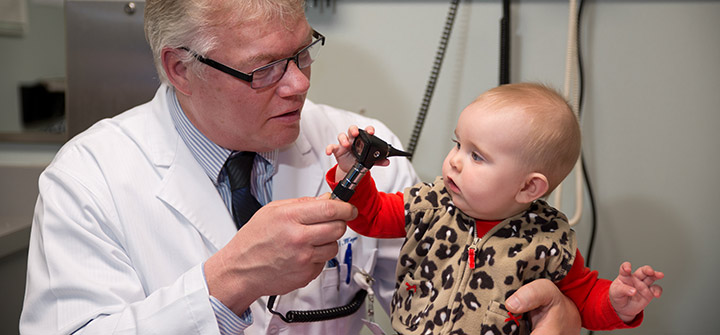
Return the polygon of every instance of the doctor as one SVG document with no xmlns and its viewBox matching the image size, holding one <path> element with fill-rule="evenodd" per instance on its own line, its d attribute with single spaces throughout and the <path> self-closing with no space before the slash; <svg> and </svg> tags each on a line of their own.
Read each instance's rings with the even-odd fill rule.
<svg viewBox="0 0 720 335">
<path fill-rule="evenodd" d="M 41 176 L 31 235 L 26 294 L 19 328 L 23 334 L 75 333 L 102 334 L 358 334 L 366 313 L 362 310 L 347 317 L 307 323 L 287 323 L 267 310 L 267 296 L 279 295 L 274 307 L 281 315 L 290 310 L 311 310 L 346 305 L 364 284 L 353 276 L 358 273 L 374 277 L 372 289 L 385 307 L 389 304 L 399 241 L 367 239 L 345 229 L 345 221 L 356 216 L 354 208 L 345 203 L 315 198 L 328 191 L 323 181 L 324 171 L 334 163 L 323 151 L 349 124 L 374 125 L 378 135 L 399 148 L 399 141 L 382 123 L 305 100 L 309 86 L 310 66 L 325 40 L 306 23 L 302 0 L 247 0 L 191 1 L 149 0 L 146 4 L 145 28 L 162 84 L 152 101 L 99 123 L 67 142 Z M 254 152 L 251 192 L 263 206 L 239 231 L 233 221 L 230 187 L 224 161 L 240 152 Z M 540 283 L 518 294 L 520 309 L 544 305 L 538 320 L 556 334 L 567 313 L 577 320 L 577 312 L 553 289 Z M 373 173 L 384 192 L 396 191 L 417 181 L 409 162 L 401 160 Z M 579 320 L 570 327 L 577 333 Z"/>
</svg>

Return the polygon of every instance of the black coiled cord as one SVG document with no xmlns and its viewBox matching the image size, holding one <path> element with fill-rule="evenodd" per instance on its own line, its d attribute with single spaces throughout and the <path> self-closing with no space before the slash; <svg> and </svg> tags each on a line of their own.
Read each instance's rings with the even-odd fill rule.
<svg viewBox="0 0 720 335">
<path fill-rule="evenodd" d="M 283 315 L 273 309 L 274 304 L 277 296 L 270 296 L 268 300 L 268 309 L 271 313 L 280 317 L 284 322 L 289 323 L 314 322 L 319 321 L 324 321 L 344 317 L 355 313 L 362 305 L 368 293 L 363 288 L 356 293 L 351 302 L 343 306 L 325 309 L 302 311 L 296 311 L 292 310 Z"/>
</svg>

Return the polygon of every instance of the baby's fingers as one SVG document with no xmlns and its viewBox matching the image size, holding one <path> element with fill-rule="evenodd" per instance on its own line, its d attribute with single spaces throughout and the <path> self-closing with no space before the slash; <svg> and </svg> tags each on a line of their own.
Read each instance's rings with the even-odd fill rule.
<svg viewBox="0 0 720 335">
<path fill-rule="evenodd" d="M 633 286 L 633 283 L 635 279 L 633 278 L 632 267 L 630 263 L 631 262 L 623 262 L 620 267 L 618 272 L 618 276 L 616 280 L 621 282 L 626 285 Z"/>
<path fill-rule="evenodd" d="M 354 138 L 358 136 L 359 134 L 359 128 L 355 125 L 353 125 L 349 127 L 347 133 L 351 138 Z"/>
<path fill-rule="evenodd" d="M 653 268 L 648 265 L 647 265 L 637 268 L 634 274 L 636 276 L 635 277 L 641 280 L 645 279 L 647 277 L 651 277 L 655 276 L 655 272 Z"/>
<path fill-rule="evenodd" d="M 661 286 L 657 285 L 652 285 L 650 288 L 650 290 L 655 298 L 657 298 L 661 297 L 663 290 Z"/>
<path fill-rule="evenodd" d="M 348 135 L 344 133 L 340 133 L 339 135 L 338 133 L 338 141 L 339 145 L 345 148 L 349 148 L 351 145 L 351 140 Z"/>
<path fill-rule="evenodd" d="M 620 281 L 615 281 L 612 285 L 614 286 L 614 290 L 611 290 L 611 295 L 613 291 L 614 293 L 614 298 L 618 299 L 626 297 L 630 297 L 634 296 L 637 292 L 637 289 L 631 285 L 626 284 Z"/>
<path fill-rule="evenodd" d="M 334 153 L 335 152 L 339 149 L 339 146 L 334 144 L 331 144 L 326 147 L 326 155 L 330 155 Z"/>
<path fill-rule="evenodd" d="M 358 127 L 355 125 L 348 127 L 348 134 L 353 139 L 358 136 L 360 132 Z M 372 126 L 368 126 L 363 130 L 366 132 L 371 135 L 374 135 L 376 129 Z"/>
<path fill-rule="evenodd" d="M 632 266 L 630 262 L 623 262 L 620 267 L 619 271 L 619 275 L 624 277 L 628 277 L 632 275 Z"/>
<path fill-rule="evenodd" d="M 390 163 L 389 159 L 384 159 L 382 160 L 376 161 L 374 164 L 374 166 L 388 166 Z"/>
<path fill-rule="evenodd" d="M 641 281 L 648 286 L 652 285 L 655 281 L 664 278 L 664 273 L 659 271 L 655 271 L 651 266 L 646 265 L 639 268 L 634 272 L 633 276 L 637 279 Z"/>
</svg>

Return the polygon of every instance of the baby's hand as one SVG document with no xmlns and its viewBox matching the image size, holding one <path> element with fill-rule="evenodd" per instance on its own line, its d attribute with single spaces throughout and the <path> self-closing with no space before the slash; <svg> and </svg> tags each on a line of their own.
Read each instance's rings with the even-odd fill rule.
<svg viewBox="0 0 720 335">
<path fill-rule="evenodd" d="M 334 154 L 338 163 L 338 167 L 336 173 L 336 182 L 340 181 L 352 167 L 356 161 L 355 157 L 351 151 L 352 145 L 354 140 L 359 134 L 359 128 L 355 125 L 349 127 L 347 134 L 342 132 L 338 136 L 338 144 L 331 144 L 326 147 L 326 155 Z M 373 126 L 368 126 L 364 130 L 373 136 L 375 130 Z"/>
<path fill-rule="evenodd" d="M 620 267 L 618 276 L 612 283 L 609 289 L 609 298 L 617 314 L 624 322 L 629 323 L 648 305 L 653 298 L 659 298 L 662 293 L 662 287 L 653 283 L 665 277 L 662 272 L 656 271 L 651 266 L 644 266 L 639 268 L 632 274 L 632 265 L 628 262 L 624 262 Z"/>
</svg>

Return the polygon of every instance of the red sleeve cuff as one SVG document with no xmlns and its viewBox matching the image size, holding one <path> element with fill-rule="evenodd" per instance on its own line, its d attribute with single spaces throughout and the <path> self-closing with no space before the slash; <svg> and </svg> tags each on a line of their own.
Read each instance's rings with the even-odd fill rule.
<svg viewBox="0 0 720 335">
<path fill-rule="evenodd" d="M 599 313 L 598 318 L 601 319 L 603 324 L 608 325 L 608 327 L 603 329 L 593 329 L 596 330 L 604 330 L 621 329 L 634 328 L 639 326 L 642 322 L 644 315 L 644 311 L 638 314 L 630 323 L 626 323 L 620 319 L 611 303 L 609 296 L 607 293 L 607 289 L 610 289 L 608 284 L 606 291 L 598 309 Z"/>
<path fill-rule="evenodd" d="M 583 315 L 583 326 L 590 330 L 608 330 L 634 328 L 639 326 L 643 322 L 644 312 L 639 313 L 633 321 L 626 323 L 620 319 L 610 301 L 608 293 L 611 281 L 604 279 L 598 279 L 592 294 L 588 297 L 588 301 L 585 308 L 590 308 L 587 306 L 596 306 L 592 309 L 594 317 L 588 319 L 587 310 Z"/>
<path fill-rule="evenodd" d="M 333 189 L 337 186 L 338 182 L 335 182 L 337 168 L 338 166 L 337 164 L 330 169 L 329 169 L 327 173 L 325 178 L 327 183 L 331 189 Z"/>
<path fill-rule="evenodd" d="M 606 330 L 630 328 L 634 328 L 640 325 L 643 319 L 643 313 L 640 313 L 632 322 L 628 323 L 623 322 L 618 316 L 609 299 L 609 288 L 612 282 L 610 280 L 598 278 L 598 271 L 592 271 L 584 265 L 584 260 L 578 249 L 572 268 L 564 279 L 556 283 L 559 289 L 575 303 L 581 315 L 583 327 L 590 330 Z"/>
<path fill-rule="evenodd" d="M 350 198 L 349 202 L 358 208 L 358 215 L 356 219 L 347 222 L 348 227 L 356 232 L 365 236 L 380 238 L 391 238 L 406 237 L 405 229 L 403 193 L 399 192 L 394 194 L 388 193 L 378 192 L 376 185 L 369 170 L 366 175 L 359 182 L 354 191 L 354 195 Z M 337 170 L 337 165 L 330 169 L 326 175 L 326 181 L 331 188 L 335 188 L 339 184 L 335 182 Z"/>
</svg>

